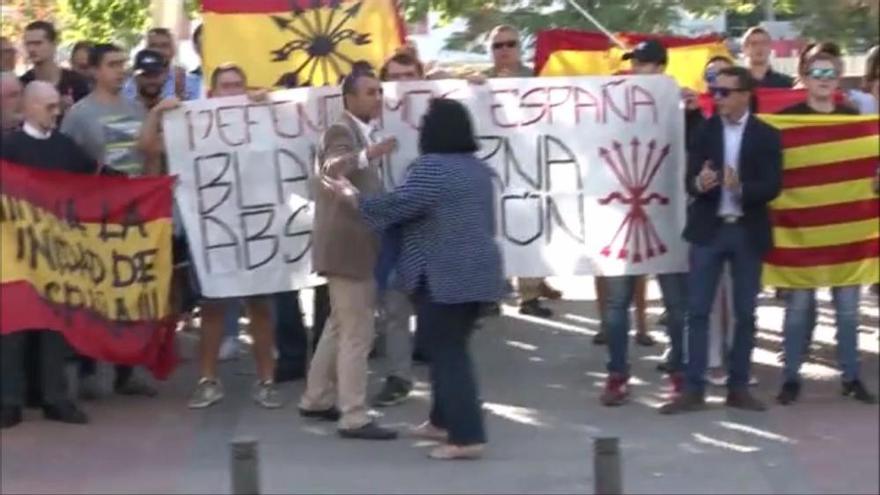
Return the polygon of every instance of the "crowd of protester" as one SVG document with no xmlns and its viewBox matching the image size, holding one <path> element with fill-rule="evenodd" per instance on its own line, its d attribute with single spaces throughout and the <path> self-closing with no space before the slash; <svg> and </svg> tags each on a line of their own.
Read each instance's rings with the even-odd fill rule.
<svg viewBox="0 0 880 495">
<path fill-rule="evenodd" d="M 307 379 L 297 410 L 306 419 L 337 422 L 342 438 L 392 440 L 398 433 L 373 421 L 368 408 L 400 404 L 413 393 L 413 363 L 429 364 L 433 397 L 429 419 L 412 433 L 443 444 L 430 454 L 439 459 L 479 457 L 487 441 L 468 341 L 480 318 L 495 315 L 510 286 L 516 287 L 520 313 L 532 318 L 554 317 L 542 301 L 563 296 L 543 279 L 503 280 L 500 251 L 491 228 L 494 208 L 490 168 L 474 156 L 477 146 L 468 109 L 446 98 L 431 102 L 419 136 L 419 154 L 401 187 L 384 192 L 377 164 L 398 146 L 395 137 L 377 139 L 374 124 L 382 108 L 381 82 L 449 78 L 449 73 L 427 70 L 414 46 L 406 44 L 379 69 L 358 62 L 340 81 L 345 111 L 341 119 L 325 131 L 318 146 L 316 211 L 312 246 L 314 268 L 328 283 L 315 289 L 312 328 L 306 328 L 297 291 L 235 299 L 200 298 L 197 275 L 188 264 L 185 232 L 176 221 L 171 299 L 176 314 L 200 317 L 199 378 L 187 406 L 200 410 L 224 399 L 217 363 L 238 354 L 239 315 L 247 313 L 258 375 L 251 398 L 263 408 L 282 408 L 277 383 Z M 673 414 L 704 409 L 706 385 L 728 387 L 726 406 L 755 411 L 767 408 L 750 390 L 757 298 L 761 289 L 761 258 L 773 244 L 768 204 L 781 192 L 782 152 L 779 132 L 757 118 L 755 88 L 804 88 L 807 98 L 782 114 L 877 114 L 879 68 L 877 47 L 869 53 L 862 85 L 838 98 L 842 76 L 841 50 L 832 43 L 813 43 L 803 50 L 795 78 L 772 69 L 769 32 L 757 26 L 743 35 L 744 66 L 722 55 L 707 62 L 704 77 L 714 101 L 714 115 L 703 115 L 695 92 L 683 89 L 689 157 L 685 182 L 691 200 L 684 237 L 691 245 L 690 272 L 658 275 L 669 346 L 659 370 L 668 375 L 675 394 L 659 412 Z M 244 95 L 261 102 L 269 89 L 250 89 L 245 71 L 233 62 L 221 65 L 208 74 L 174 65 L 177 43 L 168 28 L 151 28 L 129 67 L 129 55 L 117 45 L 84 41 L 74 44 L 67 69 L 57 63 L 59 33 L 51 23 L 39 20 L 27 25 L 21 40 L 0 39 L 3 158 L 30 167 L 80 173 L 137 176 L 168 174 L 161 127 L 162 113 L 194 98 Z M 98 363 L 84 356 L 72 356 L 60 332 L 35 330 L 0 337 L 2 356 L 2 428 L 22 422 L 22 407 L 41 407 L 47 419 L 70 423 L 88 423 L 78 399 L 97 400 L 104 393 L 95 377 Z M 645 313 L 645 276 L 596 277 L 601 329 L 593 342 L 608 346 L 607 383 L 599 401 L 606 406 L 620 406 L 630 398 L 628 347 L 630 305 L 636 303 L 636 343 L 653 347 Z M 801 388 L 799 369 L 808 354 L 817 317 L 815 289 L 782 290 L 785 305 L 783 375 L 777 401 L 782 405 L 797 402 Z M 843 394 L 868 404 L 876 401 L 860 379 L 858 336 L 860 286 L 832 287 Z M 483 73 L 466 76 L 473 85 L 498 77 L 531 77 L 534 72 L 523 63 L 521 39 L 515 27 L 499 25 L 489 36 L 493 65 Z M 668 51 L 656 40 L 647 40 L 625 55 L 635 74 L 664 74 Z M 152 396 L 158 392 L 130 366 L 114 366 L 113 393 Z M 370 355 L 385 356 L 383 389 L 371 400 L 366 396 Z M 64 368 L 75 359 L 79 381 L 77 401 L 68 395 Z M 16 76 L 18 46 L 24 47 L 31 69 Z M 297 87 L 296 77 L 281 77 L 281 86 Z M 201 51 L 201 28 L 194 33 L 195 50 Z M 455 235 L 464 228 L 473 235 Z M 415 316 L 415 337 L 409 327 Z"/>
</svg>

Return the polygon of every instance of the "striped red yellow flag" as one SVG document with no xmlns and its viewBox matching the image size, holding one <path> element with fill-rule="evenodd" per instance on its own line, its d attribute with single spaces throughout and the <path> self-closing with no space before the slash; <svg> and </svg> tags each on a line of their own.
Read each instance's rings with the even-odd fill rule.
<svg viewBox="0 0 880 495">
<path fill-rule="evenodd" d="M 37 328 L 45 328 L 60 332 L 79 354 L 114 363 L 147 367 L 159 378 L 168 377 L 177 363 L 174 343 L 176 318 L 171 312 L 169 297 L 172 272 L 172 177 L 133 178 L 117 176 L 97 176 L 36 169 L 0 160 L 0 308 L 0 335 Z"/>
<path fill-rule="evenodd" d="M 621 59 L 627 50 L 615 46 L 603 34 L 573 30 L 556 30 L 542 31 L 538 33 L 536 42 L 535 73 L 541 76 L 608 75 L 630 70 L 630 64 Z M 679 85 L 701 92 L 707 90 L 703 78 L 705 66 L 712 57 L 719 56 L 733 58 L 722 39 L 716 36 L 708 36 L 695 38 L 676 36 L 662 36 L 639 33 L 617 33 L 616 37 L 632 50 L 639 43 L 648 39 L 658 40 L 667 50 L 668 59 L 667 74 L 675 78 Z"/>
<path fill-rule="evenodd" d="M 763 119 L 781 131 L 784 150 L 783 191 L 772 204 L 775 247 L 765 260 L 764 283 L 769 286 L 788 288 L 809 288 L 857 285 L 876 283 L 880 274 L 880 201 L 873 187 L 880 159 L 880 133 L 877 116 L 762 115 Z"/>
<path fill-rule="evenodd" d="M 354 62 L 365 61 L 377 69 L 404 43 L 405 31 L 395 0 L 202 0 L 204 27 L 204 65 L 206 75 L 221 63 L 231 62 L 241 65 L 247 74 L 250 85 L 264 87 L 295 86 L 318 86 L 338 83 L 340 76 L 349 73 Z"/>
</svg>

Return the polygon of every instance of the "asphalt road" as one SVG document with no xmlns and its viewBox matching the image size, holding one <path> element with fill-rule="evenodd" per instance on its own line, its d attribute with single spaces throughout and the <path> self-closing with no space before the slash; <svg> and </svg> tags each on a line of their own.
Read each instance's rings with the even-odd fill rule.
<svg viewBox="0 0 880 495">
<path fill-rule="evenodd" d="M 478 365 L 490 439 L 486 458 L 475 462 L 443 462 L 426 459 L 427 447 L 410 438 L 380 444 L 338 439 L 332 426 L 300 420 L 295 408 L 303 383 L 288 384 L 281 389 L 289 402 L 283 410 L 264 411 L 249 400 L 253 364 L 247 357 L 222 365 L 227 400 L 205 411 L 190 411 L 184 406 L 196 379 L 192 362 L 186 362 L 170 381 L 159 384 L 160 394 L 156 399 L 109 397 L 83 404 L 93 421 L 85 427 L 46 423 L 36 411 L 28 411 L 25 423 L 0 435 L 0 492 L 14 493 L 230 493 L 229 440 L 244 434 L 258 438 L 262 492 L 268 493 L 593 493 L 592 439 L 597 436 L 618 436 L 621 440 L 624 493 L 878 493 L 878 408 L 841 398 L 835 364 L 833 312 L 823 301 L 813 360 L 804 369 L 807 380 L 802 401 L 791 407 L 773 406 L 766 414 L 725 410 L 721 390 L 713 390 L 711 411 L 665 418 L 654 410 L 669 392 L 662 377 L 655 369 L 663 347 L 643 348 L 631 343 L 635 395 L 629 405 L 609 410 L 597 402 L 604 378 L 605 349 L 590 342 L 598 323 L 588 279 L 556 280 L 571 300 L 552 304 L 557 316 L 548 322 L 521 317 L 508 307 L 502 317 L 488 321 L 474 339 L 473 352 Z M 770 403 L 779 386 L 781 369 L 776 357 L 780 343 L 781 309 L 767 298 L 759 311 L 759 347 L 755 352 L 756 393 Z M 876 295 L 863 302 L 861 336 L 864 380 L 874 392 L 878 387 L 878 312 Z M 401 406 L 381 411 L 381 421 L 403 429 L 423 421 L 428 405 L 426 370 L 420 367 L 417 397 Z M 652 320 L 660 312 L 655 287 L 650 288 Z M 181 342 L 184 354 L 191 354 L 192 340 L 184 337 Z M 653 334 L 663 341 L 662 330 Z"/>
</svg>

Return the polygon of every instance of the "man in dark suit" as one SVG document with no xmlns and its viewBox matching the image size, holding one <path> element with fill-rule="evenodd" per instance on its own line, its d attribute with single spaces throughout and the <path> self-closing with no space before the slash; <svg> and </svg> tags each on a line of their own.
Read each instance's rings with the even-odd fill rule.
<svg viewBox="0 0 880 495">
<path fill-rule="evenodd" d="M 685 393 L 661 408 L 661 414 L 672 414 L 699 410 L 705 406 L 704 395 L 708 348 L 708 319 L 724 262 L 730 262 L 733 276 L 736 328 L 729 363 L 727 406 L 754 411 L 764 411 L 766 407 L 749 393 L 748 388 L 755 329 L 755 307 L 761 281 L 762 257 L 772 246 L 772 229 L 767 205 L 781 192 L 782 147 L 779 132 L 749 113 L 749 104 L 755 83 L 747 69 L 732 67 L 721 70 L 712 89 L 718 113 L 704 125 L 695 138 L 689 157 L 686 187 L 691 198 L 684 238 L 692 243 L 690 260 L 687 383 Z"/>
</svg>

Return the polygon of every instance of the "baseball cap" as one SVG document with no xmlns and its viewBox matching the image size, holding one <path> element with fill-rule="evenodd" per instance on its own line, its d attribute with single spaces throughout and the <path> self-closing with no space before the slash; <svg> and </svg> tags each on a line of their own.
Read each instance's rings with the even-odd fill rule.
<svg viewBox="0 0 880 495">
<path fill-rule="evenodd" d="M 622 60 L 627 60 L 634 59 L 639 62 L 648 63 L 667 64 L 667 50 L 658 40 L 651 39 L 640 42 L 632 51 L 625 53 Z"/>
<path fill-rule="evenodd" d="M 166 69 L 166 62 L 162 54 L 156 51 L 148 49 L 144 49 L 136 53 L 133 72 L 135 76 L 145 74 L 154 74 L 162 71 Z"/>
</svg>

